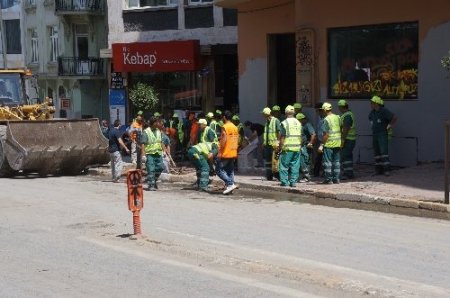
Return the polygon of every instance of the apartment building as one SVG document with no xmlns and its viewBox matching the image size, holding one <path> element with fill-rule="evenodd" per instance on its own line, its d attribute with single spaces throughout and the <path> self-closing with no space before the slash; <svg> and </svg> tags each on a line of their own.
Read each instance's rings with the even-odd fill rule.
<svg viewBox="0 0 450 298">
<path fill-rule="evenodd" d="M 1 5 L 0 16 L 1 28 L 0 35 L 1 43 L 0 68 L 22 68 L 25 66 L 23 41 L 24 41 L 21 31 L 22 16 L 21 5 L 20 1 L 16 0 L 0 0 L 0 7 Z"/>
<path fill-rule="evenodd" d="M 180 109 L 200 109 L 211 111 L 216 107 L 238 110 L 237 67 L 237 15 L 235 9 L 224 9 L 213 5 L 213 0 L 108 0 L 108 49 L 104 52 L 106 57 L 110 58 L 110 75 L 120 74 L 125 80 L 128 89 L 138 82 L 145 82 L 153 85 L 159 91 L 161 108 Z M 151 57 L 149 65 L 138 59 L 133 63 L 129 63 L 133 56 Z M 132 106 L 127 102 L 127 113 L 132 114 Z"/>
<path fill-rule="evenodd" d="M 107 43 L 106 22 L 106 6 L 104 0 L 23 0 L 23 27 L 25 64 L 36 77 L 36 98 L 42 98 L 47 96 L 53 98 L 57 109 L 57 117 L 66 118 L 88 118 L 93 117 L 108 118 L 108 89 L 103 59 L 98 58 L 100 49 L 105 48 Z"/>
</svg>

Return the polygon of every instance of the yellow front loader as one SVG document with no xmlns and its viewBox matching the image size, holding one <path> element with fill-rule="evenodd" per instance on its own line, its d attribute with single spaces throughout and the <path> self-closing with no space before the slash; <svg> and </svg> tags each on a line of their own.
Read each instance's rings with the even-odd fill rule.
<svg viewBox="0 0 450 298">
<path fill-rule="evenodd" d="M 107 151 L 108 143 L 107 139 L 102 135 L 98 119 L 69 120 L 65 119 L 53 119 L 55 109 L 51 98 L 47 98 L 40 103 L 32 104 L 27 103 L 25 92 L 25 77 L 30 74 L 25 70 L 17 69 L 0 70 L 0 177 L 12 176 L 20 172 L 35 172 L 41 175 L 54 174 L 78 174 L 92 165 L 109 163 L 109 156 Z"/>
</svg>

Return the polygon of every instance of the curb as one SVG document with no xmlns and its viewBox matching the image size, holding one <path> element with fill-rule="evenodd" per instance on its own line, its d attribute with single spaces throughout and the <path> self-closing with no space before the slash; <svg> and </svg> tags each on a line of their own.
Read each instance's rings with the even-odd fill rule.
<svg viewBox="0 0 450 298">
<path fill-rule="evenodd" d="M 241 188 L 253 190 L 279 192 L 312 196 L 318 199 L 332 200 L 338 203 L 343 202 L 352 203 L 354 208 L 358 210 L 358 204 L 365 205 L 372 205 L 398 208 L 406 210 L 414 210 L 420 212 L 420 216 L 431 217 L 436 217 L 450 220 L 450 205 L 440 203 L 421 201 L 414 198 L 409 199 L 405 199 L 351 192 L 345 192 L 339 193 L 328 190 L 324 190 L 292 188 L 268 185 L 258 185 L 243 182 L 238 184 Z M 160 178 L 163 182 L 176 183 L 193 183 L 196 181 L 195 174 L 193 173 L 188 175 L 171 175 L 167 174 Z M 94 169 L 89 169 L 88 175 L 109 175 L 111 169 L 107 168 L 103 169 L 98 168 Z M 380 211 L 391 213 L 388 208 L 383 208 L 378 210 Z M 213 180 L 214 184 L 222 183 L 217 180 Z M 427 216 L 432 215 L 428 212 L 432 212 L 435 216 Z M 419 211 L 426 211 L 424 213 Z"/>
<path fill-rule="evenodd" d="M 240 188 L 262 191 L 274 191 L 295 194 L 308 195 L 316 198 L 323 199 L 333 200 L 337 202 L 345 202 L 369 205 L 367 204 L 372 204 L 384 206 L 391 206 L 397 208 L 422 210 L 442 213 L 443 217 L 448 217 L 450 220 L 450 205 L 440 203 L 420 201 L 416 199 L 404 199 L 351 192 L 346 192 L 338 193 L 328 190 L 303 189 L 297 188 L 288 188 L 279 186 L 261 185 L 257 185 L 243 182 L 245 183 L 239 183 Z M 189 176 L 176 176 L 172 175 L 168 178 L 170 182 L 187 183 L 195 183 L 195 177 Z M 214 179 L 213 183 L 221 183 Z"/>
</svg>

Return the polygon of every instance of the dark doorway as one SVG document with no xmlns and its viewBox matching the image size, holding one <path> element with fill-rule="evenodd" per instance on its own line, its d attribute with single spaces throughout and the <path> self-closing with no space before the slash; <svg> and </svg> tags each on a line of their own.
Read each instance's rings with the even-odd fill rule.
<svg viewBox="0 0 450 298">
<path fill-rule="evenodd" d="M 237 112 L 238 108 L 238 60 L 236 54 L 226 54 L 215 56 L 215 94 L 216 98 L 223 98 L 223 109 L 229 110 Z"/>
<path fill-rule="evenodd" d="M 296 100 L 296 67 L 295 44 L 295 33 L 289 33 L 287 34 L 272 34 L 268 36 L 268 94 L 268 104 L 271 106 L 277 104 L 283 109 L 286 105 L 293 104 Z"/>
</svg>

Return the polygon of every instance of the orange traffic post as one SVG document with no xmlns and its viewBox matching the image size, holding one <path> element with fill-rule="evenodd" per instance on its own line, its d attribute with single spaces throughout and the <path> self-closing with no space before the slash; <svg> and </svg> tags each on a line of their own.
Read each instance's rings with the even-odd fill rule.
<svg viewBox="0 0 450 298">
<path fill-rule="evenodd" d="M 129 170 L 127 174 L 128 203 L 128 208 L 133 214 L 133 227 L 135 236 L 139 236 L 142 234 L 141 227 L 140 210 L 143 209 L 143 196 L 142 175 L 141 170 Z"/>
</svg>

